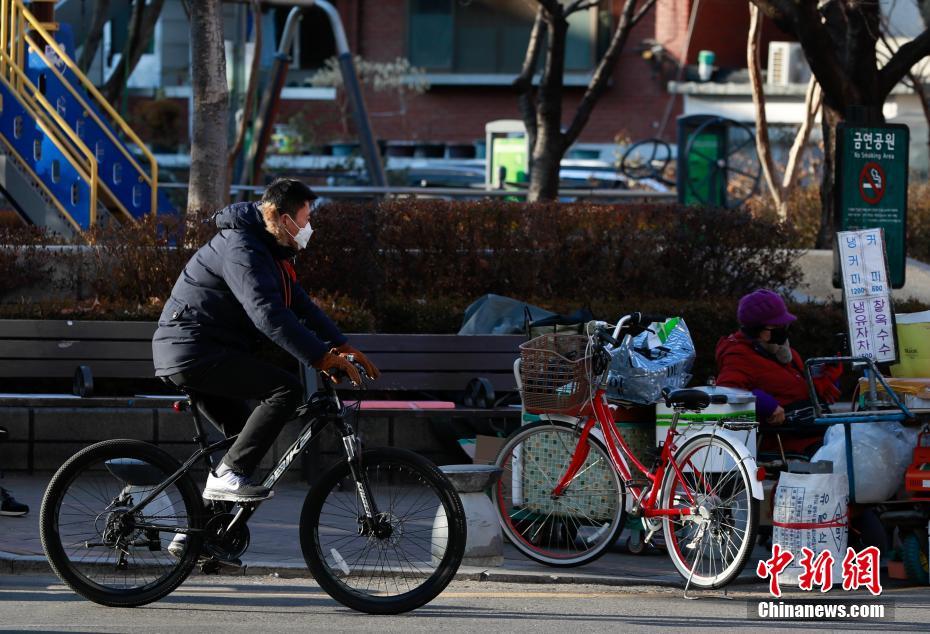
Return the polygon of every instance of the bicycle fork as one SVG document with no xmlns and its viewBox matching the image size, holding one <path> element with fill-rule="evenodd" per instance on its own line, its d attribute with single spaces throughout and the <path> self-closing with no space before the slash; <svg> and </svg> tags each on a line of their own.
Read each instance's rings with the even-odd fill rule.
<svg viewBox="0 0 930 634">
<path fill-rule="evenodd" d="M 342 440 L 350 472 L 355 485 L 356 493 L 361 505 L 362 514 L 358 518 L 358 529 L 359 535 L 373 536 L 379 539 L 390 537 L 392 529 L 389 519 L 383 514 L 379 512 L 376 501 L 371 491 L 371 487 L 362 462 L 362 454 L 359 440 L 349 423 L 343 422 L 343 430 Z"/>
</svg>

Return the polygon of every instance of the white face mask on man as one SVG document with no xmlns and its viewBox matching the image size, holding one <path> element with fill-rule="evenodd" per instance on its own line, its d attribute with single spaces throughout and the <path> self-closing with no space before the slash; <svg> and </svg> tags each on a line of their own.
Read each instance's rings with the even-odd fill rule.
<svg viewBox="0 0 930 634">
<path fill-rule="evenodd" d="M 307 246 L 312 235 L 313 231 L 309 222 L 305 226 L 299 228 L 296 234 L 291 234 L 285 223 L 285 230 L 296 242 L 299 250 L 303 250 Z"/>
</svg>

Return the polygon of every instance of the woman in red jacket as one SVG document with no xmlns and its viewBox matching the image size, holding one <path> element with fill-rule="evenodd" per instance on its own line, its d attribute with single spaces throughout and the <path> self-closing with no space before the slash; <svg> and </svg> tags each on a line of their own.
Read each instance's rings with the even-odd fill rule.
<svg viewBox="0 0 930 634">
<path fill-rule="evenodd" d="M 799 354 L 790 345 L 788 338 L 790 328 L 797 318 L 788 311 L 782 298 L 773 291 L 761 289 L 744 296 L 740 300 L 737 313 L 740 329 L 719 341 L 716 349 L 717 385 L 752 391 L 756 397 L 757 420 L 770 425 L 782 425 L 785 421 L 785 410 L 810 405 L 810 398 L 804 374 L 804 365 Z M 840 394 L 834 383 L 841 369 L 830 368 L 813 380 L 820 400 L 832 404 Z"/>
<path fill-rule="evenodd" d="M 717 385 L 750 390 L 755 394 L 757 419 L 764 424 L 775 426 L 785 423 L 785 412 L 811 405 L 801 357 L 790 345 L 788 339 L 790 328 L 797 318 L 788 311 L 782 299 L 777 293 L 765 289 L 755 291 L 741 298 L 737 312 L 740 329 L 719 341 L 716 350 L 718 372 Z M 888 546 L 883 527 L 874 512 L 870 510 L 854 510 L 849 542 L 858 548 L 875 545 L 884 551 Z M 823 368 L 820 376 L 814 377 L 814 387 L 821 402 L 834 403 L 840 393 L 835 383 L 843 369 L 837 365 Z M 806 432 L 797 437 L 785 438 L 784 450 L 810 456 L 820 442 L 811 443 Z M 760 527 L 760 542 L 768 547 L 771 536 L 770 527 Z M 782 448 L 769 442 L 763 434 L 760 453 Z M 810 432 L 821 435 L 822 429 L 811 425 Z"/>
</svg>

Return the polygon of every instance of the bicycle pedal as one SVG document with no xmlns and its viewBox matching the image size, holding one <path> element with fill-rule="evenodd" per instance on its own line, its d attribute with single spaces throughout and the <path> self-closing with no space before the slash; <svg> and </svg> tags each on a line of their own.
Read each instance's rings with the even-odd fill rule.
<svg viewBox="0 0 930 634">
<path fill-rule="evenodd" d="M 632 479 L 624 481 L 625 488 L 629 488 L 634 487 L 642 489 L 647 487 L 651 484 L 649 480 L 641 479 Z"/>
<path fill-rule="evenodd" d="M 244 566 L 239 558 L 225 560 L 215 557 L 202 557 L 198 560 L 198 564 L 204 574 L 215 574 L 219 572 L 220 568 L 224 567 L 240 569 Z"/>
</svg>

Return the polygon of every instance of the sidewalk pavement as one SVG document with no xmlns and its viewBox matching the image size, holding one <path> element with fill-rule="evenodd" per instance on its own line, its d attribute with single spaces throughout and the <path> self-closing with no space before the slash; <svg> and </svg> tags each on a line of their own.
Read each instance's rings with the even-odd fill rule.
<svg viewBox="0 0 930 634">
<path fill-rule="evenodd" d="M 462 580 L 552 584 L 584 583 L 611 586 L 654 586 L 683 587 L 683 582 L 664 550 L 653 549 L 642 555 L 632 555 L 625 551 L 626 536 L 622 534 L 613 550 L 594 562 L 576 568 L 552 568 L 529 560 L 505 542 L 503 565 L 495 568 L 461 567 L 456 578 Z M 244 568 L 236 574 L 311 577 L 302 556 L 298 534 L 299 517 L 307 487 L 306 483 L 281 481 L 275 488 L 275 497 L 262 505 L 250 521 L 251 545 L 243 557 Z M 22 518 L 0 517 L 0 575 L 18 573 L 50 571 L 43 552 L 38 529 L 39 507 L 51 475 L 9 475 L 0 481 L 0 485 L 13 492 L 17 500 L 30 506 L 30 513 Z M 755 577 L 755 562 L 770 555 L 758 546 L 736 584 L 762 584 L 762 580 Z"/>
</svg>

